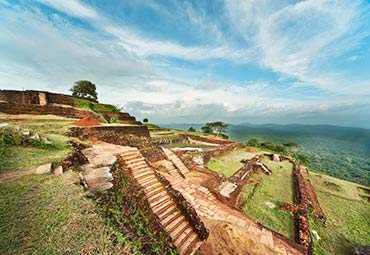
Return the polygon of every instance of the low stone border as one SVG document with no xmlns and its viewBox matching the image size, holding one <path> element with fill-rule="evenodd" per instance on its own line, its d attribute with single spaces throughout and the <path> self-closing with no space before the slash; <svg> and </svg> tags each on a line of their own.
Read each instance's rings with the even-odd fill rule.
<svg viewBox="0 0 370 255">
<path fill-rule="evenodd" d="M 196 231 L 198 235 L 201 240 L 205 240 L 208 238 L 209 234 L 209 230 L 207 229 L 194 209 L 191 205 L 184 197 L 179 191 L 175 190 L 167 179 L 162 175 L 159 172 L 155 171 L 155 174 L 158 179 L 163 185 L 165 188 L 167 192 L 173 199 L 179 209 L 183 214 L 189 222 L 194 230 Z"/>
</svg>

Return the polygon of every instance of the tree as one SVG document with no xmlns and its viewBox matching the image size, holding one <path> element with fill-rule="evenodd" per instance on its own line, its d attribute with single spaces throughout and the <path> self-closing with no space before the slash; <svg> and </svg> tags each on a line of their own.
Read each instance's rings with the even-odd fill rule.
<svg viewBox="0 0 370 255">
<path fill-rule="evenodd" d="M 188 130 L 188 132 L 196 132 L 196 129 L 194 127 L 190 127 Z"/>
<path fill-rule="evenodd" d="M 148 123 L 148 119 L 146 118 L 144 118 L 143 121 L 144 123 Z"/>
<path fill-rule="evenodd" d="M 253 139 L 250 139 L 247 143 L 248 146 L 257 147 L 261 146 L 260 145 L 260 143 L 257 139 L 251 138 Z"/>
<path fill-rule="evenodd" d="M 214 133 L 219 137 L 221 137 L 221 133 L 222 135 L 226 130 L 228 126 L 229 125 L 225 123 L 220 121 L 216 121 L 218 122 L 211 122 L 207 123 L 201 128 L 204 133 Z"/>
<path fill-rule="evenodd" d="M 202 132 L 205 133 L 212 133 L 213 132 L 212 128 L 206 125 L 202 127 L 201 128 Z"/>
<path fill-rule="evenodd" d="M 74 96 L 91 99 L 97 99 L 96 85 L 89 81 L 85 80 L 81 80 L 76 82 L 75 82 L 74 86 L 71 89 L 72 95 Z"/>
</svg>

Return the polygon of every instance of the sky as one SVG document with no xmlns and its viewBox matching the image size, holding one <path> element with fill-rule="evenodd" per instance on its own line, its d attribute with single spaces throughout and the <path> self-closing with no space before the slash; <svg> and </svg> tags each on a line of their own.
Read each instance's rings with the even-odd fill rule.
<svg viewBox="0 0 370 255">
<path fill-rule="evenodd" d="M 89 0 L 0 0 L 0 89 L 30 89 L 64 93 L 70 93 L 70 89 L 77 80 L 89 80 L 96 84 L 99 101 L 123 106 L 125 110 L 140 119 L 147 118 L 154 123 L 202 123 L 221 120 L 229 123 L 328 124 L 370 128 L 370 1 L 352 0 L 243 0 L 196 0 L 192 1 L 160 0 L 113 0 L 109 1 Z"/>
</svg>

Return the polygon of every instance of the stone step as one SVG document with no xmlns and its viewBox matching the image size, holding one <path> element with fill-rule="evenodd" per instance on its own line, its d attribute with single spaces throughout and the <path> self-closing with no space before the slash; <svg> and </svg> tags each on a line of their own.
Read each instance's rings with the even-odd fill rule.
<svg viewBox="0 0 370 255">
<path fill-rule="evenodd" d="M 139 162 L 131 163 L 126 163 L 126 166 L 134 170 L 135 169 L 141 166 L 147 166 L 147 163 L 144 161 L 137 161 Z"/>
<path fill-rule="evenodd" d="M 150 192 L 150 191 L 159 187 L 162 187 L 162 184 L 158 182 L 156 182 L 148 186 L 144 187 L 144 189 L 146 192 Z"/>
<path fill-rule="evenodd" d="M 126 156 L 124 156 L 124 158 L 126 161 L 135 159 L 140 158 L 145 159 L 138 153 L 134 153 Z"/>
<path fill-rule="evenodd" d="M 182 246 L 184 243 L 188 238 L 191 232 L 193 232 L 193 230 L 190 224 L 189 224 L 186 229 L 185 228 L 174 242 L 175 246 L 178 247 Z"/>
<path fill-rule="evenodd" d="M 170 197 L 168 196 L 165 196 L 161 197 L 161 198 L 157 200 L 152 202 L 151 204 L 150 202 L 150 206 L 153 208 L 156 206 L 161 204 L 167 201 L 168 200 L 170 200 Z"/>
<path fill-rule="evenodd" d="M 134 177 L 137 179 L 142 179 L 149 175 L 154 175 L 153 171 L 146 170 L 148 171 L 143 171 L 139 173 L 134 173 Z"/>
<path fill-rule="evenodd" d="M 158 215 L 159 214 L 171 207 L 175 207 L 174 203 L 172 202 L 174 201 L 169 200 L 167 201 L 166 202 L 153 207 L 152 208 L 153 212 Z"/>
<path fill-rule="evenodd" d="M 134 169 L 136 170 L 132 170 L 133 175 L 139 175 L 146 172 L 153 172 L 153 170 L 148 167 L 144 168 L 142 168 L 138 170 Z"/>
<path fill-rule="evenodd" d="M 187 237 L 185 242 L 179 247 L 180 254 L 187 255 L 194 254 L 194 250 L 195 252 L 199 247 L 202 242 L 200 240 L 195 232 L 191 232 L 189 236 Z"/>
<path fill-rule="evenodd" d="M 157 186 L 156 188 L 149 190 L 151 191 L 146 190 L 146 194 L 148 198 L 149 197 L 158 193 L 161 191 L 165 191 L 165 190 L 162 185 L 161 186 Z"/>
<path fill-rule="evenodd" d="M 186 228 L 190 227 L 190 226 L 189 222 L 185 219 L 182 223 L 177 226 L 171 233 L 171 236 L 174 242 L 176 241 Z"/>
<path fill-rule="evenodd" d="M 128 164 L 132 165 L 139 162 L 144 162 L 146 163 L 145 159 L 139 156 L 140 157 L 138 157 L 128 160 L 125 159 L 125 163 Z"/>
<path fill-rule="evenodd" d="M 135 176 L 136 181 L 137 179 L 140 184 L 142 183 L 146 183 L 144 182 L 151 180 L 156 180 L 156 178 L 154 174 L 153 173 L 149 173 L 151 174 L 140 177 L 136 178 Z"/>
<path fill-rule="evenodd" d="M 174 220 L 170 222 L 165 225 L 165 229 L 170 233 L 170 236 L 172 236 L 171 233 L 185 221 L 186 221 L 185 217 L 183 216 L 182 215 L 180 211 L 179 212 L 179 216 L 177 216 Z"/>
<path fill-rule="evenodd" d="M 139 182 L 140 185 L 144 187 L 144 188 L 149 187 L 154 184 L 159 183 L 157 179 L 151 179 L 145 182 Z"/>
<path fill-rule="evenodd" d="M 178 210 L 170 214 L 165 217 L 166 218 L 160 219 L 160 221 L 162 225 L 167 231 L 170 234 L 171 231 L 170 231 L 173 226 L 181 220 L 181 212 Z M 170 228 L 169 225 L 171 225 L 171 226 Z M 173 223 L 174 222 L 176 223 Z"/>
<path fill-rule="evenodd" d="M 164 208 L 158 213 L 157 214 L 159 218 L 165 218 L 169 215 L 177 211 L 178 209 L 177 207 L 172 204 L 170 204 L 170 205 Z"/>
<path fill-rule="evenodd" d="M 158 193 L 154 194 L 153 194 L 150 196 L 147 195 L 147 200 L 148 198 L 149 203 L 157 200 L 165 196 L 168 196 L 167 192 L 163 190 L 164 191 L 159 191 Z"/>
</svg>

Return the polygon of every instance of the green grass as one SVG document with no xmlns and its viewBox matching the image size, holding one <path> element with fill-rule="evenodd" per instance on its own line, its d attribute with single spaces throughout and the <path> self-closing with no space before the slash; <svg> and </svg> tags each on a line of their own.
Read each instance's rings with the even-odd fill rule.
<svg viewBox="0 0 370 255">
<path fill-rule="evenodd" d="M 319 222 L 312 219 L 310 221 L 311 230 L 315 230 L 322 239 L 315 241 L 315 254 L 332 254 L 341 255 L 352 254 L 352 247 L 358 245 L 370 245 L 370 203 L 360 197 L 361 193 L 358 189 L 360 185 L 328 176 L 312 173 L 306 176 L 310 179 L 314 187 L 320 203 L 327 218 L 327 226 L 326 228 Z"/>
<path fill-rule="evenodd" d="M 76 120 L 50 115 L 10 115 L 0 114 L 0 121 L 3 121 L 15 126 L 20 126 L 22 130 L 29 130 L 35 132 L 40 132 L 46 134 L 58 134 L 62 135 L 66 133 L 68 129 L 72 124 Z"/>
<path fill-rule="evenodd" d="M 274 162 L 266 158 L 264 158 L 262 162 L 267 165 L 272 172 L 272 175 L 268 176 L 262 173 L 253 174 L 250 179 L 258 180 L 260 184 L 256 189 L 254 195 L 250 198 L 254 185 L 250 184 L 246 184 L 244 191 L 243 198 L 246 203 L 243 207 L 243 212 L 247 215 L 255 219 L 264 225 L 280 233 L 293 240 L 294 236 L 294 223 L 293 216 L 287 211 L 280 209 L 280 206 L 285 203 L 293 203 L 292 180 L 292 165 L 289 161 L 278 162 Z M 271 209 L 265 204 L 266 202 L 272 202 L 277 208 Z"/>
<path fill-rule="evenodd" d="M 106 227 L 97 213 L 91 200 L 84 198 L 82 186 L 74 184 L 79 182 L 77 173 L 69 172 L 60 176 L 48 175 L 29 175 L 12 182 L 0 183 L 1 194 L 0 199 L 0 254 L 8 255 L 27 254 L 125 254 L 120 245 L 113 243 Z"/>
<path fill-rule="evenodd" d="M 69 138 L 57 135 L 46 135 L 47 138 L 50 139 L 53 144 L 53 147 L 49 149 L 30 146 L 9 146 L 0 148 L 0 173 L 12 171 L 23 170 L 33 168 L 43 164 L 54 162 L 58 162 L 65 158 L 71 150 L 67 143 L 67 141 Z"/>
<path fill-rule="evenodd" d="M 210 169 L 223 174 L 227 177 L 231 176 L 243 166 L 243 165 L 240 161 L 243 159 L 249 159 L 251 158 L 256 154 L 254 153 L 247 152 L 243 149 L 240 149 L 233 151 L 221 157 L 213 158 L 210 160 L 206 166 Z"/>
<path fill-rule="evenodd" d="M 111 112 L 120 112 L 120 109 L 119 109 L 115 106 L 114 105 L 106 104 L 91 102 L 91 101 L 78 98 L 73 98 L 73 100 L 76 106 L 87 110 L 91 110 L 95 112 L 106 112 L 104 111 Z"/>
</svg>

